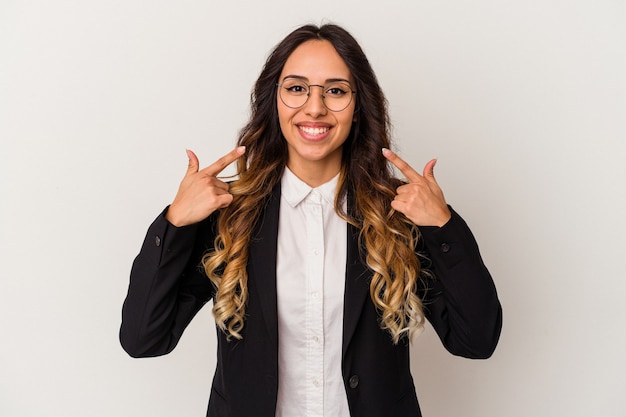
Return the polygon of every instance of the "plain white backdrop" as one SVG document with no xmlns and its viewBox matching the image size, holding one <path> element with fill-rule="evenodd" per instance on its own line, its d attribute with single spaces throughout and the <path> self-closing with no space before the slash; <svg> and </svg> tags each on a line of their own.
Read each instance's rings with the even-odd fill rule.
<svg viewBox="0 0 626 417">
<path fill-rule="evenodd" d="M 334 22 L 346 26 L 362 44 L 389 99 L 397 151 L 419 171 L 431 157 L 440 158 L 435 173 L 449 201 L 469 222 L 495 280 L 504 307 L 504 326 L 500 344 L 492 359 L 478 362 L 450 356 L 429 328 L 413 342 L 413 371 L 424 417 L 626 416 L 625 243 L 626 223 L 626 4 L 622 0 L 438 1 L 234 1 L 194 0 L 170 1 L 0 0 L 0 415 L 4 417 L 64 416 L 169 417 L 205 415 L 215 360 L 215 337 L 209 307 L 203 309 L 188 329 L 177 349 L 166 357 L 136 360 L 122 352 L 117 335 L 130 266 L 150 222 L 172 199 L 186 167 L 185 147 L 195 150 L 204 166 L 231 149 L 248 113 L 249 92 L 270 49 L 290 31 L 304 23 Z"/>
</svg>

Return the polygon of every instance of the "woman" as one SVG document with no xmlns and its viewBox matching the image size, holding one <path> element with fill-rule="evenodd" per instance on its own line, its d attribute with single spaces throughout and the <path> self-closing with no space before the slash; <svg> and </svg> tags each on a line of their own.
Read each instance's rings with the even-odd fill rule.
<svg viewBox="0 0 626 417">
<path fill-rule="evenodd" d="M 133 265 L 120 334 L 123 347 L 134 358 L 166 354 L 174 348 L 188 323 L 202 306 L 212 298 L 218 338 L 217 364 L 207 415 L 240 417 L 261 416 L 421 416 L 409 367 L 409 337 L 428 318 L 450 353 L 471 358 L 489 358 L 496 346 L 501 326 L 501 309 L 491 277 L 481 259 L 476 242 L 463 220 L 448 206 L 433 174 L 434 160 L 427 163 L 421 176 L 390 149 L 386 101 L 369 63 L 355 39 L 338 25 L 303 26 L 286 37 L 271 53 L 253 89 L 251 119 L 241 132 L 237 148 L 201 171 L 196 155 L 188 150 L 189 168 L 171 205 L 155 220 Z M 227 185 L 216 176 L 236 159 L 239 178 Z M 401 170 L 407 182 L 394 179 L 389 162 Z"/>
</svg>

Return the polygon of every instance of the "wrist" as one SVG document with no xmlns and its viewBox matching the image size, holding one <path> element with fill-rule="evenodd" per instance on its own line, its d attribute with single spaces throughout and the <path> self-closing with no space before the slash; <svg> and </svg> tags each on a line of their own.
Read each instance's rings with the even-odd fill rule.
<svg viewBox="0 0 626 417">
<path fill-rule="evenodd" d="M 165 219 L 172 225 L 176 227 L 181 227 L 185 225 L 185 224 L 181 218 L 178 214 L 176 209 L 173 204 L 167 207 L 165 214 Z"/>
</svg>

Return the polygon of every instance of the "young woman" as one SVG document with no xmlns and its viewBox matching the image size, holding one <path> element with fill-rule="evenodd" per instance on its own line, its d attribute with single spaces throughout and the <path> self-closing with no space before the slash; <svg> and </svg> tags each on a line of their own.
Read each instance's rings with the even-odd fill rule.
<svg viewBox="0 0 626 417">
<path fill-rule="evenodd" d="M 174 348 L 188 323 L 205 303 L 212 299 L 218 339 L 217 363 L 207 416 L 233 417 L 374 416 L 421 416 L 409 365 L 409 338 L 428 318 L 450 353 L 471 358 L 488 358 L 495 349 L 501 328 L 501 308 L 491 276 L 482 262 L 476 242 L 464 221 L 448 206 L 433 174 L 434 160 L 427 163 L 421 175 L 391 151 L 386 102 L 373 71 L 356 40 L 340 26 L 303 26 L 287 36 L 270 54 L 251 95 L 251 118 L 240 134 L 237 148 L 202 170 L 196 155 L 188 150 L 189 165 L 174 201 L 154 222 L 133 265 L 120 334 L 123 347 L 134 358 L 166 354 Z M 237 160 L 238 179 L 227 184 L 216 177 L 225 167 Z M 405 182 L 392 177 L 391 163 L 407 178 Z"/>
</svg>

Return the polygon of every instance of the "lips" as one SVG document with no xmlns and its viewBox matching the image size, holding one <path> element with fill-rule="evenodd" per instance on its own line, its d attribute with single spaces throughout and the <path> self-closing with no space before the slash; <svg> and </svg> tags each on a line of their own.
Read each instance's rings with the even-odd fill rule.
<svg viewBox="0 0 626 417">
<path fill-rule="evenodd" d="M 303 132 L 307 134 L 307 135 L 316 136 L 323 134 L 329 131 L 329 127 L 318 127 L 302 126 L 298 126 L 299 129 Z"/>
<path fill-rule="evenodd" d="M 305 122 L 296 124 L 301 137 L 306 141 L 315 142 L 320 142 L 325 140 L 328 136 L 330 131 L 333 127 L 332 125 L 326 123 L 314 122 Z"/>
</svg>

